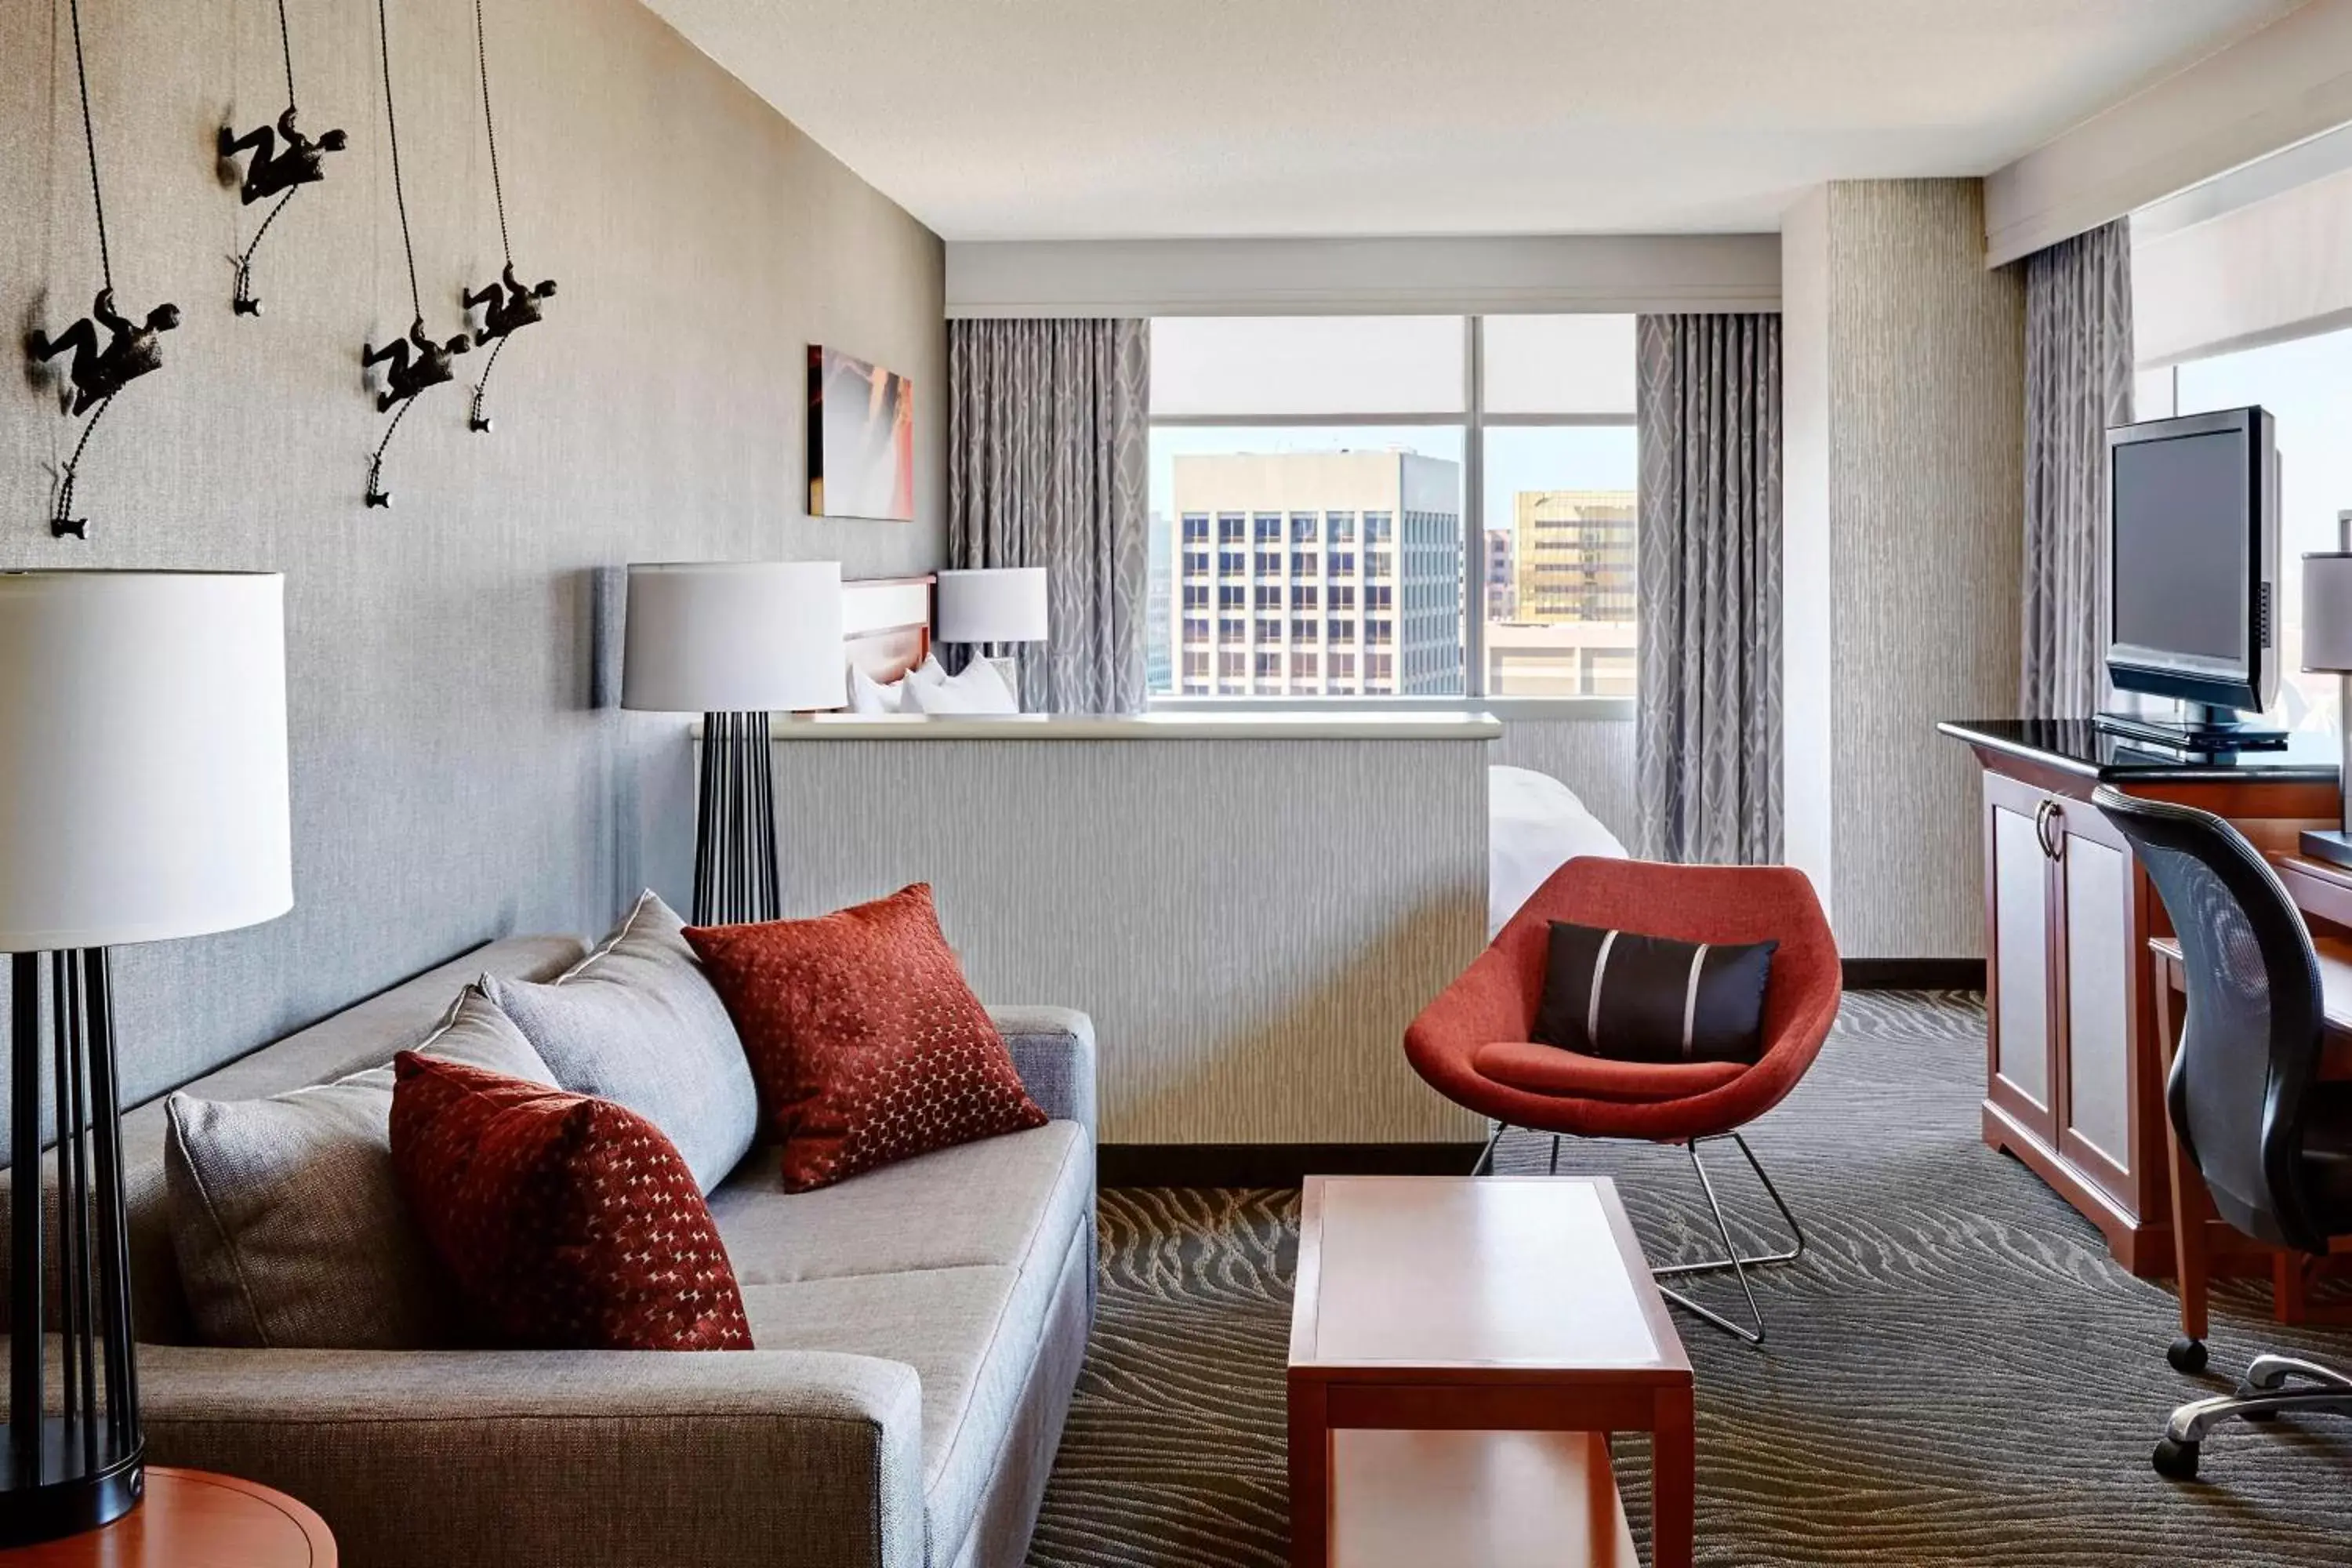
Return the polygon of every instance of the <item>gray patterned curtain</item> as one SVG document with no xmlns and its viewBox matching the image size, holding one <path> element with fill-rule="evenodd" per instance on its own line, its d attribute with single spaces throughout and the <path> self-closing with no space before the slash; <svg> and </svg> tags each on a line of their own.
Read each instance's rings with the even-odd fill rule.
<svg viewBox="0 0 2352 1568">
<path fill-rule="evenodd" d="M 1678 862 L 1770 863 L 1780 859 L 1782 843 L 1781 689 L 1781 336 L 1778 314 L 1643 315 L 1639 321 L 1637 414 L 1641 456 L 1638 559 L 1638 752 L 1644 855 Z"/>
<path fill-rule="evenodd" d="M 950 322 L 950 561 L 958 569 L 1044 565 L 1049 572 L 1051 640 L 1019 649 L 1023 706 L 1032 711 L 1121 714 L 1140 711 L 1145 702 L 1149 322 L 1138 320 L 978 320 Z"/>
<path fill-rule="evenodd" d="M 2122 219 L 2034 253 L 2026 259 L 2027 323 L 2023 609 L 2021 712 L 2034 717 L 2086 717 L 2099 710 L 2105 688 L 2107 475 L 2105 430 L 2132 418 L 2134 363 L 2129 223 Z"/>
</svg>

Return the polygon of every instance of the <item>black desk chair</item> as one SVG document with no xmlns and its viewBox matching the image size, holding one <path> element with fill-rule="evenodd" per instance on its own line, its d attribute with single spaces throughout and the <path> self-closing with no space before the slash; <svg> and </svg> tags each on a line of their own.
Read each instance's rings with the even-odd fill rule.
<svg viewBox="0 0 2352 1568">
<path fill-rule="evenodd" d="M 2187 981 L 2186 1021 L 2167 1088 L 2168 1110 L 2182 1148 L 2202 1174 L 2220 1215 L 2238 1230 L 2273 1245 L 2325 1254 L 2330 1237 L 2352 1233 L 2352 1085 L 2319 1082 L 2324 1009 L 2316 957 L 2303 918 L 2263 857 L 2226 821 L 2202 810 L 2122 795 L 2102 786 L 2092 802 L 2128 839 L 2177 929 Z M 2176 1480 L 2194 1478 L 2201 1440 L 2216 1424 L 2232 1418 L 2263 1420 L 2285 1411 L 2311 1411 L 2352 1415 L 2352 1376 L 2289 1356 L 2262 1355 L 2252 1363 L 2236 1394 L 2192 1402 L 2175 1410 L 2152 1460 L 2158 1473 Z M 2174 1365 L 2201 1365 L 2201 1345 L 2175 1345 Z"/>
</svg>

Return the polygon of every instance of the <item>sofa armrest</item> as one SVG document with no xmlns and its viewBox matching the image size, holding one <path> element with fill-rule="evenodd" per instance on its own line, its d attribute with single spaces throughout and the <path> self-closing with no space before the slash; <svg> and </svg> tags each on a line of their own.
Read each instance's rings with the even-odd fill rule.
<svg viewBox="0 0 2352 1568">
<path fill-rule="evenodd" d="M 142 1345 L 139 1370 L 149 1461 L 228 1472 L 277 1487 L 316 1508 L 343 1544 L 347 1560 L 394 1568 L 495 1562 L 508 1568 L 616 1568 L 649 1563 L 775 1568 L 779 1554 L 808 1568 L 921 1568 L 926 1552 L 919 1380 L 910 1366 L 875 1358 L 811 1352 L 623 1352 L 252 1351 Z"/>
<path fill-rule="evenodd" d="M 1030 1096 L 1052 1119 L 1078 1121 L 1092 1141 L 1098 1133 L 1096 1052 L 1091 1019 L 1082 1012 L 1058 1007 L 1019 1005 L 990 1008 L 990 1016 L 1010 1047 L 1014 1065 Z"/>
</svg>

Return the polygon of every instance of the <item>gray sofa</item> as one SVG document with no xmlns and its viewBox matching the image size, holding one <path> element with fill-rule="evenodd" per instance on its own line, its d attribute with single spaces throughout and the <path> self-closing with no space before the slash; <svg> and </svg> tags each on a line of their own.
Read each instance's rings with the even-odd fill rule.
<svg viewBox="0 0 2352 1568">
<path fill-rule="evenodd" d="M 925 1156 L 808 1194 L 782 1192 L 772 1154 L 756 1151 L 711 1197 L 760 1349 L 746 1352 L 374 1352 L 225 1349 L 193 1346 L 165 1211 L 164 1115 L 158 1100 L 124 1118 L 141 1387 L 151 1462 L 216 1469 L 278 1486 L 318 1509 L 336 1534 L 347 1568 L 448 1568 L 451 1564 L 710 1568 L 1015 1568 L 1023 1560 L 1087 1341 L 1093 1313 L 1095 1062 L 1089 1021 L 1068 1010 L 995 1010 L 1026 1087 L 1055 1121 L 1045 1127 Z M 581 956 L 570 939 L 525 937 L 482 948 L 188 1086 L 213 1100 L 262 1097 L 378 1066 L 430 1034 L 461 984 L 481 973 L 549 979 Z"/>
</svg>

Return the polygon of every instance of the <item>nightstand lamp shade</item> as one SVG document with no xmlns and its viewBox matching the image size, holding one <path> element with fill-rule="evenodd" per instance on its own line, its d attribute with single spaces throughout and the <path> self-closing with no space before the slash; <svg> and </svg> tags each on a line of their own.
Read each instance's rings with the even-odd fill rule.
<svg viewBox="0 0 2352 1568">
<path fill-rule="evenodd" d="M 143 1434 L 138 1408 L 124 1215 L 110 947 L 226 931 L 275 919 L 292 906 L 281 576 L 127 571 L 0 574 L 0 948 L 10 959 L 10 1376 L 6 1442 L 0 1448 L 0 1548 L 90 1531 L 131 1510 L 143 1489 Z M 43 1145 L 53 1125 L 58 1146 L 45 1162 Z"/>
<path fill-rule="evenodd" d="M 2345 739 L 2340 781 L 2352 784 L 2352 552 L 2309 553 L 2304 557 L 2302 620 L 2303 626 L 2303 666 L 2307 671 L 2339 673 L 2338 726 Z M 2352 795 L 2347 795 L 2339 830 L 2302 832 L 2299 842 L 2304 855 L 2352 868 Z"/>
<path fill-rule="evenodd" d="M 838 708 L 847 700 L 842 574 L 838 562 L 646 563 L 628 568 L 622 706 L 635 710 L 703 713 L 693 919 L 702 926 L 772 920 L 782 913 L 774 820 L 770 713 Z"/>
<path fill-rule="evenodd" d="M 1003 644 L 1042 641 L 1049 637 L 1049 588 L 1045 567 L 944 571 L 938 574 L 938 634 L 942 641 L 962 644 Z"/>
</svg>

